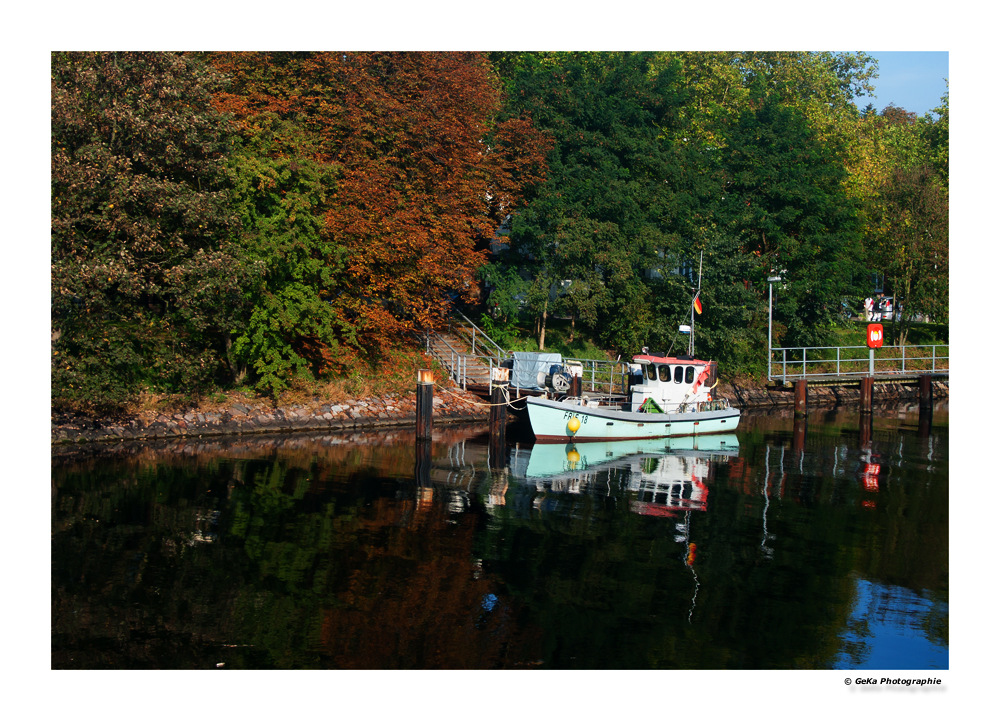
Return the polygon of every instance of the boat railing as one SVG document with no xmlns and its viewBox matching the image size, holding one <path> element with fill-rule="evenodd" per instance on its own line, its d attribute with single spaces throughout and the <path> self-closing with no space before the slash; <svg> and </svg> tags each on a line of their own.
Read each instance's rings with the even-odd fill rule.
<svg viewBox="0 0 1000 721">
<path fill-rule="evenodd" d="M 626 403 L 626 399 L 621 395 L 586 393 L 588 394 L 580 396 L 575 399 L 570 398 L 566 398 L 572 402 L 579 402 L 582 406 L 586 407 L 619 408 Z"/>
<path fill-rule="evenodd" d="M 720 398 L 709 401 L 705 401 L 696 403 L 695 407 L 698 412 L 708 412 L 713 411 L 726 410 L 730 408 L 729 400 L 726 398 Z"/>
<path fill-rule="evenodd" d="M 564 358 L 563 363 L 579 363 L 582 367 L 582 389 L 592 394 L 598 393 L 613 397 L 627 395 L 628 387 L 628 364 L 619 360 L 615 361 L 592 359 Z"/>
<path fill-rule="evenodd" d="M 925 345 L 886 346 L 874 350 L 864 346 L 818 347 L 790 347 L 772 348 L 768 368 L 768 381 L 779 380 L 784 381 L 806 379 L 860 378 L 870 376 L 895 376 L 928 374 L 948 376 L 949 372 L 949 344 Z"/>
</svg>

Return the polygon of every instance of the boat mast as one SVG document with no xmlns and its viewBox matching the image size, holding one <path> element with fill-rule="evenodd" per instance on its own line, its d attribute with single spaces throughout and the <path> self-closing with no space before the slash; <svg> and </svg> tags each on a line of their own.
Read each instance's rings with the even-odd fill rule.
<svg viewBox="0 0 1000 721">
<path fill-rule="evenodd" d="M 691 303 L 691 329 L 689 337 L 689 344 L 688 355 L 692 357 L 694 356 L 694 352 L 695 304 L 700 294 L 702 274 L 703 251 L 701 251 L 699 261 L 699 270 L 698 285 L 694 296 Z"/>
</svg>

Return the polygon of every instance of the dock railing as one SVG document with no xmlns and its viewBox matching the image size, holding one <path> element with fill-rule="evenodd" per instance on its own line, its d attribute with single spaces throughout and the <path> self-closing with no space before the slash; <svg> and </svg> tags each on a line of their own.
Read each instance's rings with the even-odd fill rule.
<svg viewBox="0 0 1000 721">
<path fill-rule="evenodd" d="M 768 368 L 768 381 L 776 381 L 858 379 L 869 376 L 890 378 L 916 376 L 925 374 L 947 376 L 949 372 L 949 344 L 930 345 L 884 346 L 873 351 L 866 346 L 824 347 L 804 347 L 772 348 Z"/>
<path fill-rule="evenodd" d="M 452 313 L 451 331 L 462 337 L 469 346 L 469 352 L 460 351 L 445 342 L 444 357 L 439 359 L 451 369 L 451 373 L 457 384 L 465 389 L 472 378 L 468 371 L 470 360 L 477 361 L 491 370 L 513 356 L 513 352 L 503 348 L 465 315 L 456 309 Z M 582 390 L 590 394 L 613 396 L 625 394 L 627 387 L 627 362 L 606 360 L 569 358 L 564 357 L 563 362 L 576 362 L 582 367 Z M 431 345 L 428 339 L 428 352 Z"/>
</svg>

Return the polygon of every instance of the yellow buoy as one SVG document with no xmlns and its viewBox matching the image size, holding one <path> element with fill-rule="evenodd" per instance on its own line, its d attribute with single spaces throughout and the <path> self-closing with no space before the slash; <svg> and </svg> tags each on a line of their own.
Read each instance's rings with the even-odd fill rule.
<svg viewBox="0 0 1000 721">
<path fill-rule="evenodd" d="M 567 425 L 568 430 L 572 433 L 576 433 L 579 429 L 581 424 L 579 418 L 574 415 L 569 421 Z"/>
</svg>

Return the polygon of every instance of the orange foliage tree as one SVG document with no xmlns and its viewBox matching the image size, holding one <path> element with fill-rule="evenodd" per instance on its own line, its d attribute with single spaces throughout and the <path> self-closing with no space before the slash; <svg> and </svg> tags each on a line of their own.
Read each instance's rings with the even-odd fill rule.
<svg viewBox="0 0 1000 721">
<path fill-rule="evenodd" d="M 475 272 L 485 261 L 488 243 L 500 221 L 514 208 L 527 188 L 543 179 L 548 141 L 525 116 L 498 120 L 504 103 L 500 83 L 486 56 L 476 53 L 217 53 L 211 61 L 233 80 L 226 92 L 217 94 L 217 106 L 237 117 L 248 137 L 275 120 L 290 123 L 309 137 L 310 161 L 328 165 L 335 180 L 322 202 L 322 241 L 342 250 L 336 276 L 322 292 L 336 317 L 342 346 L 375 358 L 398 344 L 405 333 L 440 324 L 452 299 L 472 300 L 478 295 Z"/>
</svg>

